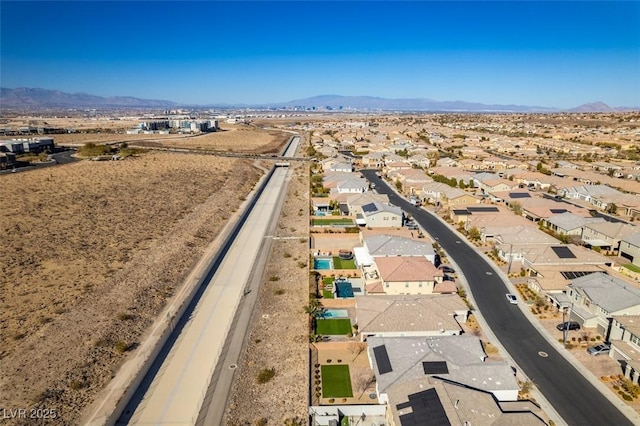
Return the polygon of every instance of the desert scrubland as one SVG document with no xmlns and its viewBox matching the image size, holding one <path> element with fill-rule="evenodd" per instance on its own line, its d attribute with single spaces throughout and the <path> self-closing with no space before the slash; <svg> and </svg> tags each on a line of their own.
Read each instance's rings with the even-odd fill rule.
<svg viewBox="0 0 640 426">
<path fill-rule="evenodd" d="M 121 161 L 82 161 L 67 165 L 1 176 L 2 192 L 0 199 L 0 259 L 0 336 L 3 343 L 0 349 L 0 406 L 8 409 L 37 408 L 56 410 L 55 424 L 74 424 L 130 353 L 135 350 L 143 334 L 170 297 L 180 288 L 185 277 L 264 172 L 251 161 L 205 155 L 168 153 L 150 151 Z M 252 129 L 244 134 L 248 140 L 219 138 L 211 145 L 232 146 L 253 152 L 280 148 L 289 136 Z M 237 135 L 234 130 L 218 135 Z"/>
</svg>

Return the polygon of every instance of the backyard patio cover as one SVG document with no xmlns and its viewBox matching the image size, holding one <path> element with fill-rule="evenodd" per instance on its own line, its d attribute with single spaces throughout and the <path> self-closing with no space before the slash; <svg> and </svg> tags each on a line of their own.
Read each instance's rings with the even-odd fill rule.
<svg viewBox="0 0 640 426">
<path fill-rule="evenodd" d="M 365 247 L 354 247 L 354 252 L 356 264 L 361 267 L 366 266 L 370 266 L 374 264 L 374 260 L 371 256 L 368 251 Z"/>
<path fill-rule="evenodd" d="M 584 240 L 584 243 L 594 247 L 610 246 L 613 244 L 611 243 L 601 239 L 591 239 L 589 240 Z"/>
</svg>

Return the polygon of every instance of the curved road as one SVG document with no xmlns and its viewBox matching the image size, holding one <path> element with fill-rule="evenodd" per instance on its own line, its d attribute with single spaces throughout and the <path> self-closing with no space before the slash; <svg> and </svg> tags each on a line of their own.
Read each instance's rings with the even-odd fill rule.
<svg viewBox="0 0 640 426">
<path fill-rule="evenodd" d="M 455 261 L 465 276 L 477 306 L 490 328 L 511 357 L 534 383 L 540 391 L 566 423 L 573 425 L 632 425 L 633 423 L 615 406 L 540 334 L 518 307 L 507 302 L 505 295 L 509 291 L 501 278 L 477 251 L 469 246 L 437 218 L 427 211 L 413 206 L 388 187 L 387 183 L 377 177 L 374 170 L 363 170 L 362 174 L 369 180 L 376 183 L 376 191 L 388 195 L 391 203 L 400 207 L 414 218 L 440 245 Z M 539 356 L 540 352 L 546 353 L 547 357 Z"/>
</svg>

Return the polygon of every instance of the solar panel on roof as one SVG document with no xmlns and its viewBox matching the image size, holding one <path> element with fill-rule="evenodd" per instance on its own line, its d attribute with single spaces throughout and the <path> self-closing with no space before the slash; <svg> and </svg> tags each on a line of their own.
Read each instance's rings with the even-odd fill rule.
<svg viewBox="0 0 640 426">
<path fill-rule="evenodd" d="M 570 280 L 595 273 L 597 271 L 562 271 L 561 274 L 565 279 Z"/>
<path fill-rule="evenodd" d="M 557 257 L 561 259 L 565 259 L 576 258 L 575 254 L 567 247 L 565 246 L 558 246 L 556 247 L 551 247 L 551 248 L 557 256 Z"/>
<path fill-rule="evenodd" d="M 373 349 L 374 354 L 378 368 L 379 374 L 385 374 L 393 371 L 388 355 L 385 344 L 374 348 Z"/>
<path fill-rule="evenodd" d="M 464 209 L 466 210 L 453 210 L 454 215 L 462 216 L 465 215 L 469 215 L 471 214 L 468 210 Z"/>
<path fill-rule="evenodd" d="M 513 199 L 522 198 L 529 198 L 532 196 L 528 193 L 509 193 L 509 197 Z"/>
<path fill-rule="evenodd" d="M 422 362 L 423 368 L 425 374 L 447 374 L 449 373 L 446 361 L 433 361 L 431 362 Z"/>
<path fill-rule="evenodd" d="M 373 212 L 378 211 L 374 203 L 368 203 L 370 204 L 363 205 L 362 208 L 364 212 Z"/>
<path fill-rule="evenodd" d="M 558 214 L 568 212 L 568 210 L 566 209 L 550 209 L 550 212 L 556 214 Z"/>
<path fill-rule="evenodd" d="M 401 426 L 450 426 L 451 424 L 448 418 L 437 393 L 435 389 L 429 389 L 408 396 L 409 401 L 396 405 L 397 411 L 408 409 L 405 413 L 399 416 Z"/>
<path fill-rule="evenodd" d="M 467 207 L 467 211 L 472 212 L 499 212 L 499 210 L 497 207 L 493 206 L 489 207 Z"/>
</svg>

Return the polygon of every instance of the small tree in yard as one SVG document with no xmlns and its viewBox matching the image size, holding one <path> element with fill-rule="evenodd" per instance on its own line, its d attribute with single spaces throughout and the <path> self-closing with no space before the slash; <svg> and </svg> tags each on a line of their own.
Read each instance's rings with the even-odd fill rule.
<svg viewBox="0 0 640 426">
<path fill-rule="evenodd" d="M 357 358 L 359 354 L 363 352 L 366 348 L 367 347 L 366 343 L 362 342 L 350 342 L 348 346 L 348 350 L 353 354 L 354 354 L 354 358 L 353 359 Z"/>
<path fill-rule="evenodd" d="M 354 381 L 355 387 L 360 393 L 360 397 L 375 381 L 375 377 L 372 373 L 368 372 L 363 372 L 356 376 Z"/>
<path fill-rule="evenodd" d="M 481 234 L 477 227 L 471 227 L 473 228 L 469 229 L 468 234 L 469 239 L 473 241 L 477 241 L 481 239 Z"/>
<path fill-rule="evenodd" d="M 518 215 L 522 215 L 522 204 L 518 202 L 513 202 L 512 204 L 511 202 L 512 211 L 513 209 L 514 214 Z"/>
</svg>

